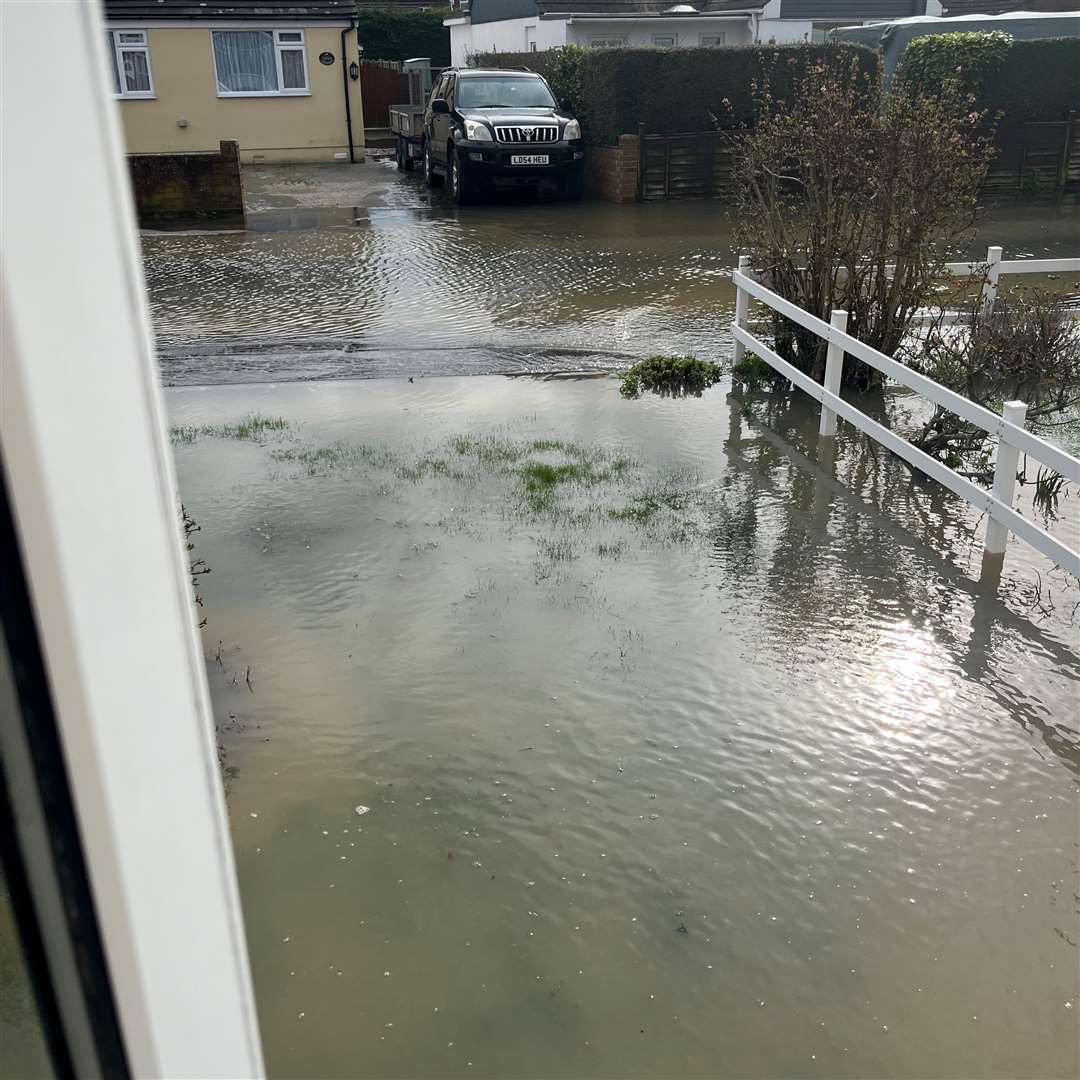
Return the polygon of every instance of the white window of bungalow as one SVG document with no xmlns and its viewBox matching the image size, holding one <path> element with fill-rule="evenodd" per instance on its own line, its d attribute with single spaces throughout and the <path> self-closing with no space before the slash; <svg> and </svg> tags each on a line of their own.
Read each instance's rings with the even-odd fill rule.
<svg viewBox="0 0 1080 1080">
<path fill-rule="evenodd" d="M 652 38 L 652 43 L 654 47 L 667 48 L 674 48 L 677 43 L 677 35 L 654 35 Z"/>
<path fill-rule="evenodd" d="M 150 61 L 148 39 L 146 30 L 117 29 L 106 31 L 114 94 L 121 98 L 149 99 L 155 97 Z"/>
<path fill-rule="evenodd" d="M 712 34 L 704 34 L 700 35 L 700 43 L 702 47 L 713 46 L 723 46 L 726 42 L 726 33 L 714 33 Z"/>
<path fill-rule="evenodd" d="M 590 39 L 589 46 L 596 48 L 616 48 L 625 47 L 627 43 L 626 35 L 622 36 L 594 37 Z"/>
<path fill-rule="evenodd" d="M 310 94 L 304 32 L 300 29 L 279 30 L 261 29 L 246 30 L 211 30 L 217 96 L 292 96 Z"/>
</svg>

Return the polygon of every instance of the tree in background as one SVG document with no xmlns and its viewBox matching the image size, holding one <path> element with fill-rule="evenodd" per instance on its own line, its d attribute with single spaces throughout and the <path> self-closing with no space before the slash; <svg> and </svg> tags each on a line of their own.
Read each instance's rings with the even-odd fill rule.
<svg viewBox="0 0 1080 1080">
<path fill-rule="evenodd" d="M 450 64 L 450 49 L 449 30 L 442 25 L 444 19 L 454 14 L 448 6 L 421 11 L 361 10 L 358 15 L 358 30 L 365 57 L 369 59 L 392 60 L 399 61 L 417 57 L 430 57 L 433 67 L 444 67 Z"/>
<path fill-rule="evenodd" d="M 757 87 L 758 124 L 739 139 L 741 186 L 739 213 L 741 246 L 777 293 L 827 322 L 834 307 L 849 311 L 848 332 L 890 356 L 903 342 L 915 313 L 932 299 L 948 255 L 971 237 L 978 189 L 993 150 L 990 139 L 979 130 L 982 118 L 956 80 L 944 82 L 933 95 L 897 76 L 889 88 L 842 56 L 834 63 L 816 62 L 796 82 L 791 100 L 776 99 L 765 82 Z M 781 316 L 773 316 L 776 350 L 795 366 L 821 380 L 827 344 Z M 852 358 L 845 366 L 845 382 L 864 388 L 881 385 L 881 374 Z"/>
</svg>

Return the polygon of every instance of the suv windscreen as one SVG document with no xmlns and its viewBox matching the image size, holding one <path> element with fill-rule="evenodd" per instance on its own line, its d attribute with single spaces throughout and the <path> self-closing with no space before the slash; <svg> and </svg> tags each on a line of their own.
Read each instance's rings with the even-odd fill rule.
<svg viewBox="0 0 1080 1080">
<path fill-rule="evenodd" d="M 514 76 L 503 76 L 493 75 L 463 78 L 459 80 L 457 108 L 486 108 L 505 107 L 536 108 L 555 108 L 555 102 L 543 79 Z"/>
</svg>

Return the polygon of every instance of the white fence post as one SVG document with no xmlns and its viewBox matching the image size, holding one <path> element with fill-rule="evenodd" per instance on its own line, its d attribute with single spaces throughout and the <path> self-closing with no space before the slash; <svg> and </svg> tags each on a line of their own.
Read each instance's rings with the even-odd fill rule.
<svg viewBox="0 0 1080 1080">
<path fill-rule="evenodd" d="M 1019 448 L 1009 443 L 1003 432 L 999 437 L 994 474 L 993 496 L 1012 508 L 1016 482 Z M 985 538 L 985 551 L 990 554 L 1003 554 L 1006 548 L 1009 531 L 1006 525 L 991 518 L 988 522 Z M 1024 426 L 1028 404 L 1018 401 L 1004 403 L 1002 412 L 1003 418 L 1019 426 Z"/>
<path fill-rule="evenodd" d="M 1003 250 L 1001 246 L 989 246 L 987 253 L 987 270 L 981 294 L 982 302 L 982 315 L 992 315 L 997 294 Z"/>
<path fill-rule="evenodd" d="M 838 396 L 841 388 L 844 357 L 845 351 L 841 344 L 829 340 L 823 386 L 826 390 Z M 837 431 L 837 417 L 835 412 L 823 404 L 821 409 L 819 433 L 823 436 L 834 436 Z M 830 322 L 831 327 L 842 332 L 846 332 L 848 317 L 848 311 L 834 310 L 831 315 Z"/>
<path fill-rule="evenodd" d="M 747 325 L 748 317 L 749 294 L 737 285 L 735 316 L 735 324 L 744 329 Z M 734 365 L 738 365 L 743 359 L 746 351 L 744 344 L 737 340 L 734 344 Z M 738 272 L 746 275 L 750 268 L 750 257 L 745 255 L 740 255 L 738 261 Z"/>
</svg>

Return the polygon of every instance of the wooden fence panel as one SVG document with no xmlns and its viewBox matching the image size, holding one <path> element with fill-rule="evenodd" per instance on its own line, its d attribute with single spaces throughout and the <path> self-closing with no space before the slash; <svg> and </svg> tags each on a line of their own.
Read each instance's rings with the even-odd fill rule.
<svg viewBox="0 0 1080 1080">
<path fill-rule="evenodd" d="M 995 134 L 995 153 L 979 196 L 985 199 L 993 199 L 1059 195 L 1066 191 L 1080 194 L 1080 120 L 1071 116 L 1069 120 L 999 128 Z M 736 192 L 736 149 L 731 133 L 713 132 L 672 135 L 640 134 L 640 199 L 649 200 L 700 198 L 732 199 Z"/>
<path fill-rule="evenodd" d="M 389 106 L 407 103 L 409 99 L 408 77 L 401 73 L 400 65 L 391 61 L 376 61 L 364 60 L 361 66 L 361 87 L 365 127 L 372 128 L 389 127 Z"/>
<path fill-rule="evenodd" d="M 718 132 L 706 132 L 672 136 L 646 135 L 641 139 L 641 199 L 648 200 L 731 197 L 734 192 L 734 154 L 730 134 Z"/>
</svg>

